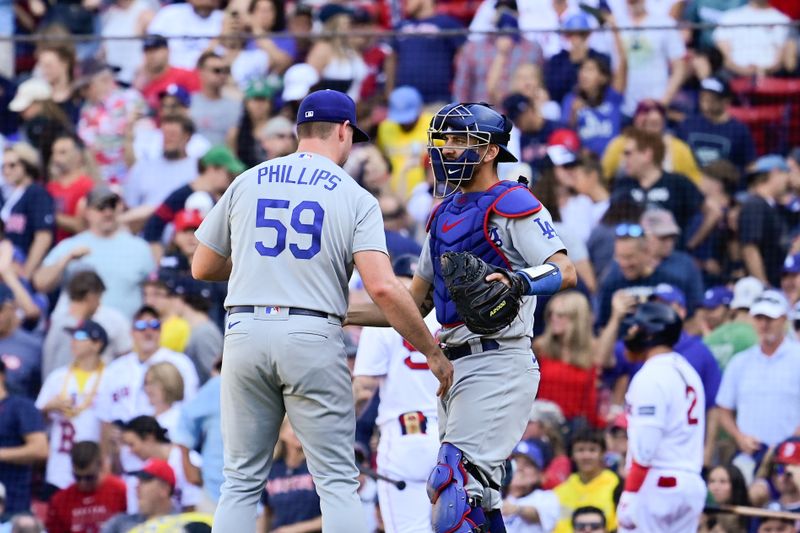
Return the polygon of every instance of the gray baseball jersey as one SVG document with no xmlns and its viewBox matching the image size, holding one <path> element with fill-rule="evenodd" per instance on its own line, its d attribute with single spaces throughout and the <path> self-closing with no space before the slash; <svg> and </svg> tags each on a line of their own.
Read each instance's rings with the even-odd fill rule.
<svg viewBox="0 0 800 533">
<path fill-rule="evenodd" d="M 502 250 L 514 269 L 526 268 L 543 264 L 553 254 L 566 248 L 553 227 L 552 217 L 545 207 L 532 216 L 521 218 L 506 218 L 495 214 L 491 215 L 488 226 L 490 236 L 498 247 Z M 524 296 L 518 317 L 510 325 L 494 335 L 483 336 L 492 338 L 509 340 L 532 336 L 536 296 Z M 466 343 L 470 339 L 482 337 L 469 331 L 464 325 L 442 330 L 439 337 L 442 342 L 457 345 Z M 420 258 L 417 275 L 433 284 L 434 276 L 430 243 L 430 234 L 428 234 Z"/>
<path fill-rule="evenodd" d="M 209 213 L 196 233 L 198 240 L 222 256 L 231 257 L 235 266 L 230 279 L 225 306 L 248 305 L 292 306 L 316 310 L 343 317 L 347 310 L 348 284 L 353 265 L 353 253 L 368 250 L 386 251 L 382 217 L 376 200 L 331 160 L 317 154 L 295 153 L 252 168 L 239 176 Z"/>
</svg>

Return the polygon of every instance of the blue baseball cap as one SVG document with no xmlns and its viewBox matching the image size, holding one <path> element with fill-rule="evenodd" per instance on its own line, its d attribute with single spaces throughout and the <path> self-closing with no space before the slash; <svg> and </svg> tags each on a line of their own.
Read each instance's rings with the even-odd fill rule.
<svg viewBox="0 0 800 533">
<path fill-rule="evenodd" d="M 414 123 L 419 119 L 423 108 L 423 99 L 421 94 L 416 88 L 409 86 L 402 86 L 393 90 L 389 97 L 387 118 L 392 121 L 402 125 L 406 125 Z"/>
<path fill-rule="evenodd" d="M 795 274 L 800 273 L 800 253 L 787 256 L 783 264 L 782 272 L 785 274 Z"/>
<path fill-rule="evenodd" d="M 191 96 L 187 89 L 180 85 L 176 84 L 170 84 L 158 94 L 159 101 L 160 100 L 167 96 L 175 97 L 183 107 L 190 107 L 191 103 Z"/>
<path fill-rule="evenodd" d="M 562 25 L 562 31 L 583 32 L 591 31 L 591 25 L 587 16 L 582 13 L 577 13 L 568 17 Z"/>
<path fill-rule="evenodd" d="M 686 308 L 686 299 L 682 290 L 670 284 L 664 283 L 659 283 L 654 289 L 650 297 L 650 300 L 657 300 L 669 304 L 677 303 L 682 307 Z"/>
<path fill-rule="evenodd" d="M 760 157 L 753 163 L 749 170 L 748 174 L 751 175 L 766 173 L 775 170 L 780 170 L 786 172 L 790 171 L 785 159 L 781 156 L 776 154 L 769 154 Z"/>
<path fill-rule="evenodd" d="M 512 452 L 512 457 L 521 455 L 528 459 L 540 470 L 544 468 L 544 455 L 538 444 L 530 440 L 523 440 L 516 445 Z"/>
<path fill-rule="evenodd" d="M 348 120 L 354 132 L 353 143 L 368 142 L 370 139 L 368 135 L 356 125 L 355 103 L 347 94 L 330 89 L 316 91 L 311 93 L 302 100 L 298 110 L 296 124 L 301 124 L 311 122 L 328 122 L 340 124 Z"/>
<path fill-rule="evenodd" d="M 729 306 L 729 305 L 733 298 L 733 291 L 725 286 L 715 286 L 705 290 L 701 306 L 702 308 L 711 309 L 721 306 Z"/>
</svg>

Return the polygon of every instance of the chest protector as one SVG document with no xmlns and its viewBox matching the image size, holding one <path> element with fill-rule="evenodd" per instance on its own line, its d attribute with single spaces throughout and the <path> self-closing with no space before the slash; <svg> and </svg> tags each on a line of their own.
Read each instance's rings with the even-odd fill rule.
<svg viewBox="0 0 800 533">
<path fill-rule="evenodd" d="M 440 256 L 447 251 L 458 252 L 469 251 L 490 264 L 512 270 L 511 265 L 489 231 L 488 222 L 492 213 L 507 218 L 520 218 L 529 216 L 541 210 L 542 205 L 526 186 L 513 181 L 500 181 L 485 191 L 473 193 L 457 193 L 445 199 L 433 212 L 428 222 L 427 229 L 430 234 L 431 255 L 434 269 L 434 301 L 437 320 L 445 327 L 453 327 L 464 323 L 456 311 L 455 305 L 450 298 L 441 273 Z"/>
</svg>

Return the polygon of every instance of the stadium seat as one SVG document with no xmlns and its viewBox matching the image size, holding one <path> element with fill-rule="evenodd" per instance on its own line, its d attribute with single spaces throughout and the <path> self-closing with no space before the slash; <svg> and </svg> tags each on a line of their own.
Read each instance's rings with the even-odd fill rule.
<svg viewBox="0 0 800 533">
<path fill-rule="evenodd" d="M 729 107 L 730 115 L 747 125 L 751 131 L 758 155 L 775 152 L 782 152 L 786 146 L 789 121 L 789 106 L 785 104 L 772 104 L 768 105 L 759 105 L 748 107 Z"/>
</svg>

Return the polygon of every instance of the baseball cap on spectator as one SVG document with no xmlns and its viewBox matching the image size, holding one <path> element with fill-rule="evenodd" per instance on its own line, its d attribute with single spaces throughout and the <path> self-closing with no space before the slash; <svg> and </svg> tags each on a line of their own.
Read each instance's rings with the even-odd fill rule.
<svg viewBox="0 0 800 533">
<path fill-rule="evenodd" d="M 518 443 L 513 450 L 511 456 L 516 457 L 522 456 L 526 458 L 534 464 L 540 470 L 544 468 L 544 455 L 538 444 L 530 440 L 523 440 Z"/>
<path fill-rule="evenodd" d="M 664 283 L 659 283 L 654 289 L 649 299 L 663 302 L 667 304 L 671 304 L 675 303 L 684 308 L 686 307 L 686 299 L 682 290 L 670 284 Z"/>
<path fill-rule="evenodd" d="M 142 480 L 146 480 L 159 479 L 168 485 L 173 492 L 176 484 L 176 477 L 174 471 L 167 461 L 160 459 L 149 459 L 141 470 L 130 472 L 127 473 Z"/>
<path fill-rule="evenodd" d="M 196 210 L 188 210 L 184 209 L 177 213 L 173 221 L 174 228 L 176 232 L 180 232 L 188 230 L 195 230 L 200 227 L 203 220 L 202 214 Z"/>
<path fill-rule="evenodd" d="M 773 170 L 780 170 L 788 173 L 789 169 L 785 159 L 781 156 L 776 154 L 768 154 L 760 157 L 748 168 L 748 176 L 752 176 L 767 173 Z"/>
<path fill-rule="evenodd" d="M 755 301 L 750 308 L 749 312 L 751 316 L 766 316 L 773 319 L 777 319 L 788 315 L 789 311 L 789 303 L 780 291 L 770 289 L 763 292 Z"/>
<path fill-rule="evenodd" d="M 502 107 L 507 117 L 514 123 L 519 117 L 519 116 L 531 107 L 530 99 L 526 96 L 520 93 L 511 93 L 502 101 Z"/>
<path fill-rule="evenodd" d="M 623 412 L 617 415 L 613 420 L 609 426 L 610 430 L 620 429 L 627 430 L 628 428 L 628 419 L 626 414 Z"/>
<path fill-rule="evenodd" d="M 98 207 L 113 199 L 120 200 L 120 196 L 105 183 L 99 183 L 93 187 L 87 196 L 87 205 L 90 207 Z"/>
<path fill-rule="evenodd" d="M 109 339 L 106 330 L 97 322 L 90 320 L 85 320 L 74 327 L 65 327 L 64 329 L 73 336 L 80 332 L 85 334 L 88 340 L 99 341 L 101 344 L 101 352 L 108 344 Z"/>
<path fill-rule="evenodd" d="M 796 438 L 790 438 L 780 444 L 777 448 L 774 456 L 774 460 L 776 463 L 793 465 L 800 465 L 800 441 Z"/>
<path fill-rule="evenodd" d="M 663 117 L 666 117 L 666 109 L 664 105 L 660 102 L 654 99 L 643 99 L 638 103 L 634 113 L 634 117 L 644 113 L 647 113 L 654 110 L 658 111 Z"/>
<path fill-rule="evenodd" d="M 562 26 L 562 30 L 566 32 L 587 32 L 591 30 L 591 24 L 588 17 L 583 13 L 575 13 L 566 19 Z"/>
<path fill-rule="evenodd" d="M 347 7 L 339 4 L 331 3 L 323 6 L 320 10 L 318 14 L 319 19 L 323 24 L 335 16 L 340 15 L 346 15 L 353 16 L 353 11 Z"/>
<path fill-rule="evenodd" d="M 148 34 L 143 40 L 143 50 L 145 51 L 168 47 L 168 41 L 164 36 L 156 34 Z"/>
<path fill-rule="evenodd" d="M 577 154 L 580 149 L 580 140 L 575 132 L 564 127 L 553 132 L 548 139 L 546 153 L 553 165 L 558 166 L 572 166 L 578 164 L 578 159 Z"/>
<path fill-rule="evenodd" d="M 404 254 L 399 256 L 393 261 L 392 265 L 395 276 L 413 278 L 413 277 L 417 270 L 418 264 L 418 256 L 414 254 Z"/>
<path fill-rule="evenodd" d="M 700 83 L 700 90 L 716 94 L 721 97 L 727 97 L 731 96 L 731 90 L 727 81 L 718 77 L 710 77 L 703 79 Z"/>
<path fill-rule="evenodd" d="M 729 306 L 733 297 L 733 292 L 725 286 L 714 286 L 705 291 L 700 307 L 706 309 L 712 309 L 721 306 Z"/>
<path fill-rule="evenodd" d="M 423 99 L 421 94 L 416 88 L 409 86 L 402 86 L 393 90 L 389 96 L 388 109 L 388 119 L 401 125 L 409 125 L 415 123 L 419 118 L 423 108 Z"/>
<path fill-rule="evenodd" d="M 217 145 L 209 149 L 201 159 L 201 161 L 206 167 L 211 166 L 224 168 L 232 174 L 236 175 L 240 174 L 246 170 L 246 166 L 232 153 L 230 149 L 223 145 Z"/>
<path fill-rule="evenodd" d="M 37 78 L 31 78 L 20 84 L 14 97 L 8 105 L 10 111 L 19 113 L 31 106 L 34 102 L 48 100 L 52 98 L 53 91 L 51 86 L 44 80 Z"/>
<path fill-rule="evenodd" d="M 652 235 L 656 237 L 677 236 L 682 232 L 677 224 L 672 213 L 665 209 L 649 209 L 642 214 L 640 224 L 646 235 Z"/>
<path fill-rule="evenodd" d="M 795 274 L 800 273 L 800 253 L 787 256 L 783 264 L 782 273 L 785 274 Z"/>
<path fill-rule="evenodd" d="M 277 92 L 278 88 L 275 83 L 270 83 L 270 81 L 263 79 L 255 79 L 247 87 L 244 94 L 245 99 L 271 99 Z"/>
<path fill-rule="evenodd" d="M 176 84 L 170 84 L 158 94 L 159 101 L 168 96 L 175 97 L 182 106 L 188 108 L 191 104 L 191 96 L 188 90 L 186 90 L 183 86 Z"/>
<path fill-rule="evenodd" d="M 327 89 L 313 92 L 303 99 L 298 110 L 296 124 L 301 124 L 311 122 L 323 122 L 342 123 L 348 120 L 353 131 L 353 143 L 369 142 L 369 136 L 356 125 L 356 118 L 355 103 L 347 94 L 333 90 Z"/>
<path fill-rule="evenodd" d="M 749 276 L 737 281 L 734 286 L 732 299 L 730 303 L 731 309 L 749 309 L 757 299 L 765 290 L 763 283 L 755 277 Z"/>
<path fill-rule="evenodd" d="M 176 280 L 174 292 L 177 296 L 198 297 L 208 300 L 212 297 L 212 290 L 210 285 L 206 282 L 196 280 L 190 276 L 182 276 Z"/>
<path fill-rule="evenodd" d="M 299 63 L 291 66 L 285 73 L 283 78 L 284 88 L 282 94 L 282 100 L 285 102 L 302 100 L 308 94 L 312 87 L 320 81 L 320 76 L 316 69 L 312 66 L 306 63 Z"/>
<path fill-rule="evenodd" d="M 545 423 L 554 427 L 557 427 L 565 423 L 566 420 L 560 407 L 555 403 L 551 401 L 538 399 L 533 403 L 529 417 L 529 422 L 536 422 Z"/>
<path fill-rule="evenodd" d="M 261 131 L 262 138 L 269 138 L 277 136 L 285 136 L 283 135 L 295 136 L 294 126 L 290 120 L 283 116 L 277 116 L 270 119 L 263 127 Z"/>
</svg>

